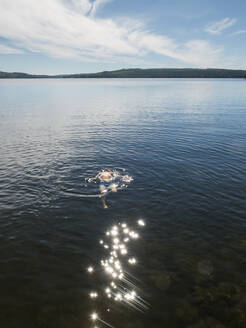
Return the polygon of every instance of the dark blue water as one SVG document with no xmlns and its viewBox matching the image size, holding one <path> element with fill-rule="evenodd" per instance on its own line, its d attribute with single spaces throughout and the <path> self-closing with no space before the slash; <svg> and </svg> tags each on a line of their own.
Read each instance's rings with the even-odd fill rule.
<svg viewBox="0 0 246 328">
<path fill-rule="evenodd" d="M 104 321 L 116 328 L 168 327 L 215 328 L 231 327 L 240 328 L 246 326 L 246 173 L 246 80 L 147 79 L 77 80 L 0 80 L 0 327 L 9 328 L 35 327 L 48 328 L 106 327 Z M 99 243 L 111 225 L 124 222 L 138 231 L 140 236 L 129 248 L 129 253 L 137 259 L 137 264 L 129 269 L 137 293 L 147 306 L 139 310 L 126 303 L 107 298 L 103 291 L 108 278 L 100 268 L 100 261 L 107 251 Z M 94 175 L 103 167 L 122 168 L 135 179 L 126 189 L 107 195 L 108 209 L 103 209 L 101 199 L 80 197 L 91 187 L 85 185 L 83 178 Z M 100 294 L 96 300 L 89 298 L 89 293 L 95 290 Z M 140 229 L 135 223 L 141 218 L 147 225 Z M 89 317 L 95 311 L 101 319 L 94 321 Z M 89 265 L 98 269 L 92 274 L 86 272 Z"/>
</svg>

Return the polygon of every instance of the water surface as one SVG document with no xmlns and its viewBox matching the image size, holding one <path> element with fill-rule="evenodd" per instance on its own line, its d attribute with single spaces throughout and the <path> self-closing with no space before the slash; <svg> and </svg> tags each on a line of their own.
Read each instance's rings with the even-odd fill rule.
<svg viewBox="0 0 246 328">
<path fill-rule="evenodd" d="M 89 316 L 95 311 L 107 323 L 117 328 L 168 327 L 233 327 L 240 328 L 246 325 L 246 286 L 245 282 L 246 226 L 245 212 L 246 176 L 246 80 L 164 79 L 70 79 L 66 80 L 0 80 L 0 319 L 1 327 L 9 328 L 16 327 L 64 328 L 95 327 Z M 140 218 L 147 224 L 129 251 L 137 260 L 137 265 L 132 266 L 130 274 L 136 278 L 134 288 L 149 307 L 140 311 L 120 302 L 108 299 L 101 291 L 107 279 L 100 267 L 93 275 L 87 273 L 88 265 L 96 266 L 106 254 L 99 242 L 112 225 L 124 222 L 133 227 Z M 95 175 L 102 167 L 124 168 L 135 179 L 127 188 L 107 196 L 108 209 L 104 211 L 100 199 L 79 197 L 85 190 L 84 178 Z M 96 301 L 88 296 L 93 289 L 100 293 Z M 102 322 L 96 322 L 97 326 L 103 327 Z"/>
</svg>

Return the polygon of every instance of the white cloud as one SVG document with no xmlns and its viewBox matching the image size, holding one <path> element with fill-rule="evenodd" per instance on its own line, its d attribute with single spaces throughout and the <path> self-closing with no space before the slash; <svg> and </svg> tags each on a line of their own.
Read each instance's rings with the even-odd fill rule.
<svg viewBox="0 0 246 328">
<path fill-rule="evenodd" d="M 111 0 L 94 0 L 92 3 L 92 7 L 90 11 L 90 15 L 93 16 L 95 15 L 99 8 L 106 4 L 107 3 L 113 1 Z"/>
<path fill-rule="evenodd" d="M 186 43 L 181 51 L 181 55 L 183 56 L 183 60 L 190 60 L 188 61 L 194 63 L 194 65 L 202 67 L 206 64 L 206 67 L 218 67 L 218 65 L 221 65 L 222 53 L 223 49 L 221 48 L 212 47 L 209 43 L 209 42 L 202 40 L 192 40 Z"/>
<path fill-rule="evenodd" d="M 225 18 L 217 22 L 213 23 L 210 24 L 206 26 L 205 31 L 210 33 L 211 34 L 219 35 L 224 30 L 229 28 L 234 25 L 237 21 L 237 19 L 233 18 Z"/>
<path fill-rule="evenodd" d="M 7 46 L 3 44 L 0 44 L 0 54 L 20 54 L 24 52 L 18 49 Z"/>
<path fill-rule="evenodd" d="M 246 33 L 246 30 L 239 30 L 233 33 L 230 34 L 232 35 L 238 35 Z"/>
<path fill-rule="evenodd" d="M 119 62 L 123 59 L 129 58 L 129 62 L 138 58 L 144 58 L 145 54 L 153 53 L 169 57 L 178 60 L 187 64 L 192 64 L 200 67 L 215 66 L 219 61 L 220 54 L 222 50 L 212 46 L 209 42 L 202 40 L 193 40 L 183 43 L 179 43 L 165 35 L 159 35 L 147 30 L 142 22 L 138 20 L 132 20 L 122 18 L 121 20 L 107 19 L 100 19 L 95 15 L 99 7 L 111 0 L 98 0 L 91 2 L 88 0 L 46 0 L 39 1 L 29 0 L 0 0 L 0 7 L 1 16 L 0 23 L 0 36 L 10 40 L 19 47 L 29 51 L 43 53 L 52 57 L 73 58 L 84 60 L 95 60 L 109 62 Z"/>
<path fill-rule="evenodd" d="M 88 0 L 62 0 L 64 1 L 64 5 L 70 6 L 71 9 L 75 9 L 76 10 L 82 14 L 88 14 L 92 7 L 92 5 L 90 1 Z"/>
</svg>

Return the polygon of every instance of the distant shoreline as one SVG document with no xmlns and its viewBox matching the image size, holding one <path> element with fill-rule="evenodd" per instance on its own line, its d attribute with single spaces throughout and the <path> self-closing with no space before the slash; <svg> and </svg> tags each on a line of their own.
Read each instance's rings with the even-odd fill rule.
<svg viewBox="0 0 246 328">
<path fill-rule="evenodd" d="M 79 78 L 246 78 L 246 70 L 219 69 L 215 69 L 179 68 L 172 68 L 150 69 L 141 69 L 137 68 L 135 69 L 124 69 L 112 71 L 106 71 L 95 73 L 64 74 L 53 75 L 30 74 L 19 72 L 6 72 L 0 71 L 0 79 L 44 79 Z"/>
</svg>

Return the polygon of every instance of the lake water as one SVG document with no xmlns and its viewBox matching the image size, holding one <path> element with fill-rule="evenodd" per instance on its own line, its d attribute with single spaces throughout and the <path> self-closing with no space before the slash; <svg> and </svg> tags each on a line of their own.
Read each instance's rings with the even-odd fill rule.
<svg viewBox="0 0 246 328">
<path fill-rule="evenodd" d="M 164 79 L 69 79 L 63 80 L 0 80 L 0 326 L 6 328 L 44 328 L 111 327 L 120 328 L 167 327 L 218 328 L 229 327 L 242 328 L 246 326 L 246 129 L 246 80 Z M 108 209 L 104 209 L 100 198 L 83 196 L 98 194 L 97 185 L 85 184 L 84 179 L 96 175 L 99 170 L 106 167 L 123 171 L 134 178 L 126 189 L 106 195 Z M 124 279 L 114 279 L 100 263 L 110 256 L 112 226 L 116 225 L 121 239 L 123 222 L 137 233 L 127 244 L 127 254 L 119 254 Z M 138 225 L 137 220 L 145 221 L 145 226 Z M 91 265 L 95 272 L 87 272 Z M 111 292 L 105 292 L 105 288 L 112 288 Z M 89 295 L 93 290 L 98 296 Z M 127 261 L 135 259 L 136 264 Z M 117 285 L 114 291 L 112 281 Z"/>
</svg>

